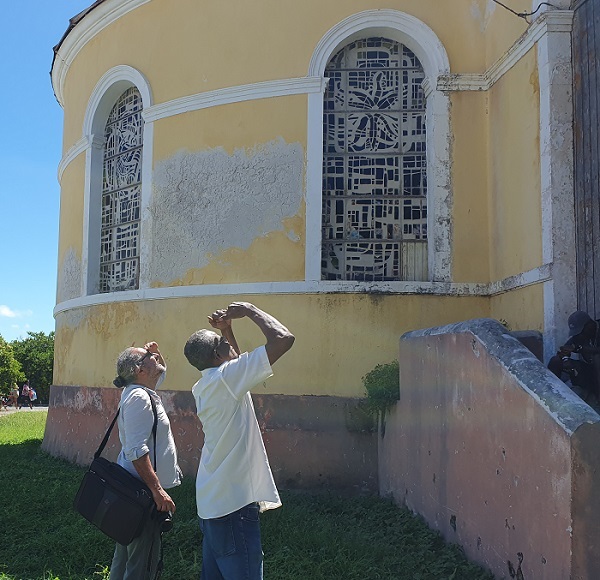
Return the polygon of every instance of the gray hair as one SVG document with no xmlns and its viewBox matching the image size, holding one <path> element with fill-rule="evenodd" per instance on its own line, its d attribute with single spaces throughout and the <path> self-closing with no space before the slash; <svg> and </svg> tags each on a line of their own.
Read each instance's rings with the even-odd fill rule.
<svg viewBox="0 0 600 580">
<path fill-rule="evenodd" d="M 117 376 L 113 382 L 118 387 L 124 387 L 134 382 L 139 363 L 144 355 L 138 352 L 135 347 L 129 347 L 119 355 L 116 365 L 117 372 Z"/>
<path fill-rule="evenodd" d="M 186 343 L 184 349 L 184 354 L 190 364 L 201 371 L 212 366 L 214 358 L 214 354 L 215 344 L 214 339 L 215 333 L 209 330 L 203 329 L 192 334 Z"/>
</svg>

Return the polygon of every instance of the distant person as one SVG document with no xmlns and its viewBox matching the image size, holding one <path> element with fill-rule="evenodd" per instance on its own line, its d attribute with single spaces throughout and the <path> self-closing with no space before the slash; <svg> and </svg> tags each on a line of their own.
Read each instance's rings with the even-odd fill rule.
<svg viewBox="0 0 600 580">
<path fill-rule="evenodd" d="M 281 503 L 273 478 L 249 391 L 272 375 L 271 366 L 293 346 L 294 337 L 285 326 L 273 317 L 249 303 L 237 302 L 213 313 L 208 319 L 211 326 L 221 331 L 222 336 L 205 329 L 195 332 L 186 343 L 184 353 L 189 363 L 203 374 L 191 389 L 205 436 L 196 481 L 196 500 L 201 529 L 203 533 L 201 578 L 208 580 L 259 580 L 263 578 L 263 556 L 260 535 L 259 512 L 279 507 Z M 248 353 L 239 354 L 239 350 L 232 328 L 232 319 L 248 318 L 257 325 L 266 338 L 266 344 Z"/>
<path fill-rule="evenodd" d="M 16 410 L 18 406 L 19 393 L 19 389 L 16 383 L 14 381 L 11 386 L 9 397 L 10 403 Z"/>
<path fill-rule="evenodd" d="M 575 311 L 568 318 L 569 334 L 569 339 L 549 361 L 548 368 L 558 377 L 566 382 L 570 381 L 572 385 L 579 387 L 585 391 L 584 400 L 587 401 L 592 395 L 600 404 L 600 321 L 595 321 L 585 311 Z"/>
<path fill-rule="evenodd" d="M 22 406 L 26 404 L 30 406 L 30 408 L 32 408 L 29 396 L 30 387 L 29 382 L 30 381 L 26 380 L 22 387 L 21 392 L 19 407 L 18 408 L 22 408 Z"/>
<path fill-rule="evenodd" d="M 37 394 L 34 388 L 30 386 L 29 395 L 30 408 L 33 408 L 33 405 L 36 405 L 37 398 Z"/>
</svg>

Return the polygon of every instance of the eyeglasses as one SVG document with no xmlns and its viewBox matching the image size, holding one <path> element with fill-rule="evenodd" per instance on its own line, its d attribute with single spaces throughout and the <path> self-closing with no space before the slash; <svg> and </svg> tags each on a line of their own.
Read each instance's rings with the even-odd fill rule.
<svg viewBox="0 0 600 580">
<path fill-rule="evenodd" d="M 217 353 L 218 355 L 218 349 L 224 344 L 230 346 L 226 338 L 222 336 L 217 339 L 216 338 L 216 343 L 214 349 L 215 356 Z"/>
<path fill-rule="evenodd" d="M 143 356 L 138 362 L 137 365 L 140 366 L 142 365 L 143 361 L 147 358 L 154 356 L 156 356 L 156 358 L 158 358 L 158 354 L 157 353 L 153 353 L 148 350 L 147 350 L 145 354 Z"/>
</svg>

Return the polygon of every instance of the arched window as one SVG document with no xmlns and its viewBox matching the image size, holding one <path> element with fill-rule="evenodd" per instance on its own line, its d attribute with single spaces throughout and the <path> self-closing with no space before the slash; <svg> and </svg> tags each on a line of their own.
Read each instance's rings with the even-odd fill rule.
<svg viewBox="0 0 600 580">
<path fill-rule="evenodd" d="M 428 279 L 427 217 L 427 178 L 425 100 L 422 84 L 425 77 L 421 64 L 413 52 L 401 43 L 386 38 L 377 37 L 357 40 L 344 47 L 329 60 L 324 75 L 329 79 L 324 99 L 321 276 L 323 280 L 386 281 L 400 280 L 424 281 Z"/>
<path fill-rule="evenodd" d="M 140 245 L 143 127 L 141 95 L 135 87 L 131 87 L 120 96 L 109 114 L 104 133 L 103 170 L 101 212 L 99 292 L 103 293 L 135 289 L 139 287 L 140 263 L 139 265 Z"/>
</svg>

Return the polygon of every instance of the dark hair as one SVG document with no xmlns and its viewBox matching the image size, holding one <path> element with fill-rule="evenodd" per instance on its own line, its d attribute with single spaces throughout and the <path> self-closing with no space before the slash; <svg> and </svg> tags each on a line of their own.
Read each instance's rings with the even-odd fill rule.
<svg viewBox="0 0 600 580">
<path fill-rule="evenodd" d="M 215 346 L 214 339 L 215 333 L 209 330 L 203 329 L 192 334 L 186 343 L 184 349 L 184 354 L 190 364 L 201 371 L 212 366 L 214 358 L 214 350 Z"/>
</svg>

